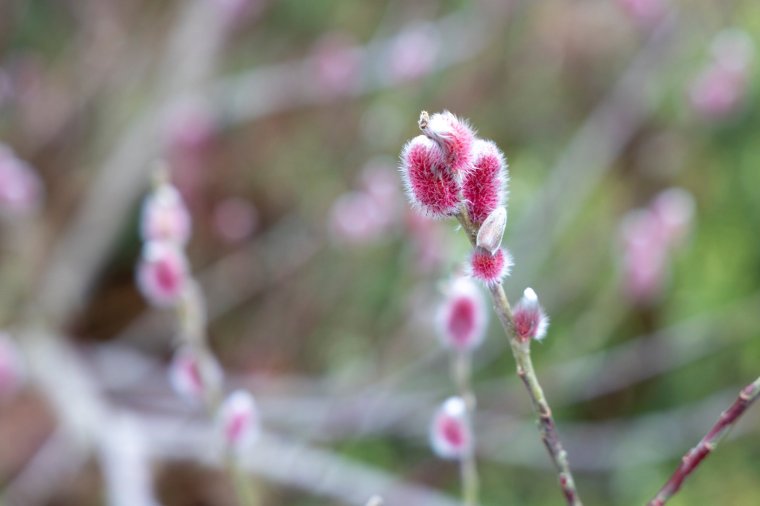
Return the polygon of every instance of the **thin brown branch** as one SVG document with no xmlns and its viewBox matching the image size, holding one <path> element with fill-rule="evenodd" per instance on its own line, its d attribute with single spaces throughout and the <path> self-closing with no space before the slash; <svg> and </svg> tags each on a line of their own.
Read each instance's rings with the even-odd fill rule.
<svg viewBox="0 0 760 506">
<path fill-rule="evenodd" d="M 682 458 L 681 462 L 673 474 L 650 503 L 649 506 L 662 506 L 674 495 L 679 491 L 683 483 L 714 450 L 722 438 L 732 429 L 743 414 L 760 395 L 760 377 L 752 383 L 746 386 L 740 393 L 738 397 L 730 407 L 722 413 L 719 419 L 702 439 L 697 446 L 692 449 Z"/>
</svg>

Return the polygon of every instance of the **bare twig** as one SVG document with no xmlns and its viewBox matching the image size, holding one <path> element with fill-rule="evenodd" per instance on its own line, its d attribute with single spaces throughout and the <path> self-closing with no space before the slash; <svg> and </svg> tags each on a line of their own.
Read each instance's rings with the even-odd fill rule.
<svg viewBox="0 0 760 506">
<path fill-rule="evenodd" d="M 684 457 L 674 473 L 649 504 L 649 506 L 662 506 L 674 495 L 678 492 L 686 478 L 690 476 L 701 463 L 706 458 L 712 453 L 722 438 L 732 429 L 743 414 L 760 395 L 760 377 L 752 383 L 746 386 L 732 405 L 722 413 L 719 419 L 702 439 L 697 446 L 690 450 Z"/>
</svg>

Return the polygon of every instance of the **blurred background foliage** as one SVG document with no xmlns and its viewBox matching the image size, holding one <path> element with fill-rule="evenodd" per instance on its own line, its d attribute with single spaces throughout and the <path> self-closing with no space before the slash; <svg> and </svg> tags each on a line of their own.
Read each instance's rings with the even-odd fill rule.
<svg viewBox="0 0 760 506">
<path fill-rule="evenodd" d="M 505 240 L 517 263 L 505 288 L 515 298 L 528 285 L 536 287 L 552 320 L 548 338 L 533 351 L 586 504 L 640 504 L 648 500 L 743 385 L 760 372 L 760 178 L 758 65 L 749 64 L 734 102 L 720 111 L 700 109 L 693 96 L 694 82 L 709 63 L 714 36 L 728 28 L 742 29 L 754 45 L 760 35 L 760 3 L 753 0 L 649 1 L 662 10 L 641 14 L 627 0 L 465 1 L 234 0 L 226 1 L 5 0 L 0 5 L 0 139 L 38 170 L 46 189 L 40 219 L 42 236 L 31 286 L 43 286 L 45 269 L 109 157 L 146 115 L 155 114 L 149 144 L 128 150 L 139 191 L 123 190 L 129 212 L 118 218 L 109 249 L 89 280 L 85 296 L 61 326 L 85 358 L 116 348 L 149 358 L 154 366 L 127 386 L 99 385 L 109 401 L 128 410 L 194 416 L 177 406 L 161 371 L 173 351 L 171 318 L 156 312 L 138 331 L 124 332 L 147 309 L 132 281 L 140 246 L 137 230 L 140 196 L 148 187 L 147 163 L 166 157 L 194 216 L 194 234 L 188 252 L 197 273 L 242 251 L 243 255 L 207 293 L 210 301 L 232 291 L 242 296 L 210 321 L 211 346 L 231 376 L 247 383 L 260 402 L 266 429 L 456 496 L 460 487 L 456 464 L 437 460 L 427 446 L 427 423 L 436 404 L 454 391 L 447 360 L 436 339 L 432 320 L 441 282 L 458 271 L 469 247 L 454 222 L 429 222 L 411 217 L 401 195 L 387 201 L 382 227 L 365 224 L 359 208 L 334 209 L 342 195 L 365 190 L 368 166 L 401 190 L 395 170 L 401 145 L 415 134 L 418 111 L 448 109 L 469 119 L 482 136 L 493 139 L 508 155 L 511 173 L 509 220 Z M 486 345 L 476 354 L 477 432 L 484 504 L 560 504 L 559 491 L 534 427 L 500 328 L 492 320 Z M 689 235 L 669 256 L 656 295 L 639 300 L 627 295 L 620 226 L 625 216 L 673 186 L 693 194 L 695 209 Z M 671 504 L 760 504 L 760 417 L 751 412 Z M 0 407 L 0 490 L 13 482 L 45 440 L 55 422 L 33 385 Z M 157 498 L 165 505 L 232 504 L 224 475 L 195 464 L 170 460 L 152 465 Z M 102 504 L 106 499 L 97 462 L 91 459 L 56 483 L 42 504 Z M 169 51 L 178 27 L 196 2 L 226 11 L 218 46 L 203 72 L 182 71 L 202 56 L 214 20 L 198 23 Z M 260 479 L 261 504 L 332 504 L 333 500 Z M 1 255 L 13 256 L 11 225 L 4 224 Z M 191 94 L 191 114 L 163 106 Z M 5 285 L 15 308 L 35 304 Z M 18 325 L 20 315 L 7 310 L 4 326 Z M 379 51 L 354 53 L 365 45 Z M 185 73 L 191 81 L 171 82 Z"/>
</svg>

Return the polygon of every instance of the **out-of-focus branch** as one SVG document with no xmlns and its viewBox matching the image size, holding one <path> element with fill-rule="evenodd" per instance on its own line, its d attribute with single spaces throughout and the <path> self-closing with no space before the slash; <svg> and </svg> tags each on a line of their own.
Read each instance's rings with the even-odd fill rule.
<svg viewBox="0 0 760 506">
<path fill-rule="evenodd" d="M 322 247 L 321 241 L 303 222 L 292 214 L 283 218 L 262 236 L 257 237 L 242 247 L 203 269 L 197 276 L 201 289 L 206 296 L 209 323 L 214 320 L 233 310 L 266 287 L 278 283 L 298 270 L 311 260 Z M 156 339 L 154 328 L 161 315 L 155 311 L 148 311 L 137 318 L 125 329 L 115 336 L 115 340 L 138 343 L 144 347 L 154 346 L 162 343 Z"/>
<path fill-rule="evenodd" d="M 757 399 L 760 394 L 760 377 L 742 389 L 738 397 L 730 407 L 722 413 L 719 419 L 697 445 L 684 456 L 674 473 L 649 504 L 649 506 L 662 506 L 674 495 L 679 491 L 684 481 L 692 474 L 705 458 L 709 456 L 724 436 L 731 430 L 746 411 Z"/>
<path fill-rule="evenodd" d="M 104 163 L 84 198 L 72 221 L 53 250 L 48 269 L 42 279 L 37 295 L 45 315 L 54 327 L 60 326 L 83 301 L 94 277 L 103 264 L 143 186 L 147 183 L 151 162 L 160 152 L 161 126 L 172 106 L 171 101 L 182 99 L 178 95 L 197 91 L 211 73 L 223 35 L 223 25 L 210 2 L 195 0 L 183 4 L 177 25 L 170 35 L 167 53 L 161 66 L 165 71 L 159 96 L 143 115 L 138 117 L 126 131 L 120 142 Z"/>
<path fill-rule="evenodd" d="M 388 504 L 413 504 L 417 506 L 456 506 L 458 501 L 424 487 L 403 482 L 391 474 L 339 456 L 327 451 L 289 442 L 267 435 L 257 442 L 256 451 L 245 453 L 240 464 L 247 470 L 275 482 L 339 501 L 344 504 L 363 506 L 369 496 L 376 493 L 382 496 Z M 213 450 L 213 432 L 210 426 L 185 420 L 140 417 L 136 420 L 147 439 L 152 456 L 157 459 L 190 459 L 217 467 L 223 465 L 222 455 Z"/>
</svg>

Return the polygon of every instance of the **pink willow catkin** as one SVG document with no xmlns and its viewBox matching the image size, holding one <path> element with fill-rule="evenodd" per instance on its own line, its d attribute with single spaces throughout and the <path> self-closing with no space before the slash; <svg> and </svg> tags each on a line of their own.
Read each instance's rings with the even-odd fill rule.
<svg viewBox="0 0 760 506">
<path fill-rule="evenodd" d="M 479 140 L 469 124 L 446 111 L 431 116 L 423 110 L 418 124 L 424 134 L 413 139 L 406 144 L 401 154 L 401 172 L 412 207 L 429 216 L 436 218 L 454 217 L 459 220 L 473 246 L 468 267 L 469 276 L 482 282 L 489 289 L 495 311 L 507 334 L 516 363 L 518 374 L 525 386 L 538 420 L 540 435 L 557 471 L 562 492 L 568 504 L 578 506 L 582 504 L 577 492 L 565 450 L 560 440 L 550 408 L 535 373 L 530 354 L 530 341 L 543 337 L 548 322 L 533 290 L 526 291 L 526 299 L 517 307 L 514 315 L 501 283 L 510 272 L 513 263 L 510 253 L 500 246 L 503 231 L 506 226 L 506 185 L 508 181 L 506 160 L 494 142 Z"/>
<path fill-rule="evenodd" d="M 723 412 L 718 420 L 698 444 L 683 457 L 681 462 L 671 477 L 660 490 L 654 499 L 650 501 L 649 506 L 662 506 L 674 495 L 678 492 L 686 478 L 690 476 L 703 460 L 709 456 L 723 437 L 733 428 L 739 419 L 760 395 L 760 377 L 745 387 L 731 406 Z"/>
</svg>

